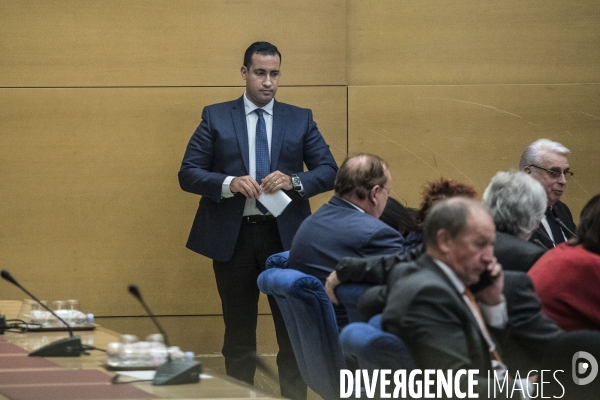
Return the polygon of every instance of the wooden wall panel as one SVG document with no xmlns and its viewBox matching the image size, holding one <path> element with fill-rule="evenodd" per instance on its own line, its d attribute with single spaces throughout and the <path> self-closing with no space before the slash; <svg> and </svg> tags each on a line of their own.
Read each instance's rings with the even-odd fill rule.
<svg viewBox="0 0 600 400">
<path fill-rule="evenodd" d="M 49 300 L 78 298 L 83 308 L 99 315 L 139 315 L 143 311 L 126 290 L 126 284 L 137 283 L 157 314 L 220 314 L 220 307 L 210 261 L 186 249 L 185 244 L 200 197 L 182 191 L 178 185 L 177 174 L 187 142 L 197 126 L 204 105 L 236 98 L 244 92 L 239 88 L 116 88 L 0 89 L 0 177 L 0 197 L 3 205 L 0 210 L 0 263 L 40 297 Z M 346 87 L 288 87 L 279 89 L 278 99 L 313 108 L 315 119 L 339 162 L 344 158 L 346 146 Z M 3 282 L 2 299 L 20 299 L 25 296 Z M 330 194 L 312 204 L 316 209 Z"/>
<path fill-rule="evenodd" d="M 562 143 L 571 150 L 570 165 L 575 174 L 568 184 L 563 199 L 571 208 L 576 220 L 583 205 L 595 194 L 600 192 L 600 111 L 600 85 L 485 85 L 481 86 L 417 86 L 349 87 L 349 151 L 373 151 L 389 162 L 393 178 L 393 195 L 412 207 L 419 207 L 421 188 L 425 182 L 447 177 L 473 185 L 481 195 L 496 171 L 517 168 L 521 152 L 529 144 L 539 138 L 548 138 Z"/>
<path fill-rule="evenodd" d="M 127 283 L 137 282 L 157 314 L 177 315 L 165 322 L 169 332 L 182 325 L 188 328 L 171 341 L 197 351 L 219 351 L 221 344 L 220 308 L 210 261 L 184 248 L 199 197 L 180 191 L 176 176 L 186 143 L 199 122 L 202 106 L 238 97 L 243 92 L 239 70 L 244 49 L 255 40 L 273 41 L 283 52 L 282 83 L 277 99 L 310 108 L 339 163 L 347 151 L 375 151 L 389 161 L 394 179 L 394 196 L 417 208 L 423 182 L 447 175 L 474 185 L 481 194 L 495 171 L 515 167 L 523 147 L 541 136 L 560 141 L 572 150 L 571 165 L 576 174 L 563 197 L 576 215 L 589 197 L 600 191 L 600 96 L 600 11 L 595 1 L 539 0 L 501 2 L 421 0 L 367 2 L 344 0 L 278 2 L 231 0 L 115 0 L 82 2 L 77 0 L 21 1 L 0 0 L 0 222 L 0 263 L 43 299 L 78 298 L 83 307 L 120 332 L 153 330 L 148 320 L 109 317 L 143 315 L 141 308 L 126 292 Z M 0 299 L 21 299 L 26 296 L 6 283 L 1 284 Z M 260 336 L 273 345 L 273 330 L 263 321 Z M 328 192 L 312 200 L 313 211 L 331 196 Z M 260 312 L 269 312 L 263 299 Z"/>
<path fill-rule="evenodd" d="M 248 45 L 257 40 L 271 41 L 280 49 L 285 67 L 286 83 L 292 85 L 322 85 L 345 84 L 346 1 L 342 0 L 312 0 L 288 2 L 229 0 L 110 0 L 102 1 L 52 0 L 47 1 L 27 0 L 20 1 L 0 0 L 0 87 L 147 86 L 239 86 L 238 72 L 242 64 L 243 54 Z"/>
<path fill-rule="evenodd" d="M 429 0 L 409 0 L 405 1 L 385 0 L 374 2 L 348 0 L 348 85 L 442 84 L 548 83 L 587 83 L 600 81 L 600 9 L 596 0 L 584 0 L 575 2 L 568 0 L 547 0 L 487 2 L 475 0 L 459 1 Z"/>
<path fill-rule="evenodd" d="M 221 315 L 212 316 L 168 316 L 160 317 L 160 322 L 167 333 L 172 344 L 178 346 L 184 351 L 192 351 L 197 354 L 207 354 L 219 352 L 223 344 L 224 326 Z M 140 340 L 144 340 L 149 334 L 158 332 L 149 317 L 129 317 L 113 318 L 96 318 L 96 322 L 107 328 L 120 333 L 137 335 Z M 262 353 L 276 353 L 278 349 L 272 317 L 268 315 L 259 315 L 257 335 L 257 352 Z"/>
</svg>

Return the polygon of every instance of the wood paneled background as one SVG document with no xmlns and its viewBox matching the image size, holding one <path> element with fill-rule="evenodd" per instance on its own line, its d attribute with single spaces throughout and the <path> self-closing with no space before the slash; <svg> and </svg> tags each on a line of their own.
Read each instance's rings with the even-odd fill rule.
<svg viewBox="0 0 600 400">
<path fill-rule="evenodd" d="M 221 336 L 220 307 L 210 261 L 184 248 L 199 197 L 180 191 L 176 176 L 186 144 L 199 122 L 203 106 L 241 96 L 244 84 L 239 73 L 245 48 L 256 39 L 274 42 L 283 54 L 279 100 L 310 108 L 338 163 L 351 151 L 372 151 L 390 162 L 395 197 L 416 208 L 423 183 L 445 175 L 472 184 L 480 194 L 496 171 L 516 168 L 523 147 L 542 136 L 561 142 L 572 150 L 570 161 L 575 174 L 563 197 L 575 215 L 600 186 L 600 9 L 596 1 L 509 1 L 501 2 L 422 0 L 365 2 L 356 0 L 252 1 L 236 0 L 116 0 L 83 2 L 76 0 L 0 1 L 0 267 L 10 270 L 25 286 L 46 300 L 78 298 L 83 308 L 117 330 L 143 335 L 154 330 L 148 321 L 125 317 L 144 315 L 140 306 L 126 291 L 126 284 L 137 283 L 157 315 L 167 315 L 170 332 L 184 324 L 188 333 L 172 339 L 188 350 L 219 352 Z M 25 295 L 5 282 L 0 282 L 0 299 L 21 299 Z M 329 198 L 330 192 L 312 200 L 314 210 Z"/>
</svg>

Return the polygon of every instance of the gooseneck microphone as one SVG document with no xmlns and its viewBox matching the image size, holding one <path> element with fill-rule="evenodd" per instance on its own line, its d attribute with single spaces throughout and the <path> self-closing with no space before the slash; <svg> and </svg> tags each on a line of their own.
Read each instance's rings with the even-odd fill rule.
<svg viewBox="0 0 600 400">
<path fill-rule="evenodd" d="M 143 299 L 137 285 L 130 284 L 127 289 L 133 296 L 137 298 L 163 337 L 167 350 L 167 361 L 158 367 L 153 381 L 153 385 L 174 385 L 200 382 L 201 365 L 194 360 L 184 359 L 172 359 L 168 349 L 170 345 L 167 335 L 160 324 Z"/>
<path fill-rule="evenodd" d="M 547 248 L 541 241 L 541 240 L 537 239 L 537 238 L 533 240 L 533 242 L 541 247 L 546 250 L 548 250 L 548 246 Z"/>
<path fill-rule="evenodd" d="M 80 338 L 74 335 L 71 327 L 53 311 L 44 304 L 36 297 L 17 282 L 7 270 L 2 270 L 0 274 L 2 278 L 16 286 L 24 292 L 54 316 L 66 326 L 70 337 L 58 340 L 29 353 L 29 356 L 52 357 L 77 357 L 82 354 L 86 354 L 86 350 L 82 345 Z"/>
<path fill-rule="evenodd" d="M 555 216 L 554 218 L 555 220 L 561 227 L 563 229 L 570 235 L 575 238 L 577 238 L 577 235 L 568 228 L 564 222 L 559 219 L 559 218 Z"/>
<path fill-rule="evenodd" d="M 556 243 L 544 230 L 541 225 L 540 226 L 537 231 L 538 232 L 552 243 L 553 247 L 556 247 L 557 244 Z M 545 245 L 544 247 L 546 247 Z"/>
<path fill-rule="evenodd" d="M 138 286 L 131 283 L 128 287 L 128 291 L 135 297 L 136 297 L 143 307 L 146 312 L 150 317 L 154 324 L 162 335 L 166 346 L 168 348 L 170 347 L 170 343 L 168 338 L 165 332 L 162 327 L 157 320 L 155 316 L 149 308 L 143 299 L 139 290 Z M 168 354 L 168 359 L 170 359 L 170 354 Z"/>
</svg>

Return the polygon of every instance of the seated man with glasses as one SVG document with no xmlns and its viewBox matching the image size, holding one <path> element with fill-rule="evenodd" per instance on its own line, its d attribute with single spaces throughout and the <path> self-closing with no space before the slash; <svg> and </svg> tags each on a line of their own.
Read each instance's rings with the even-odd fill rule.
<svg viewBox="0 0 600 400">
<path fill-rule="evenodd" d="M 392 178 L 386 162 L 377 155 L 365 153 L 350 156 L 339 166 L 334 185 L 334 196 L 316 212 L 304 220 L 293 239 L 289 255 L 289 267 L 317 277 L 323 284 L 342 257 L 362 257 L 397 253 L 403 251 L 404 239 L 397 230 L 378 219 L 384 210 L 391 190 Z M 345 309 L 341 306 L 334 306 L 339 327 L 346 325 L 348 321 Z"/>
<path fill-rule="evenodd" d="M 548 209 L 538 229 L 534 232 L 529 240 L 535 243 L 541 243 L 547 248 L 552 248 L 572 237 L 576 227 L 573 221 L 572 215 L 567 205 L 560 201 L 568 180 L 574 174 L 570 170 L 567 155 L 571 151 L 561 144 L 547 139 L 539 139 L 528 146 L 521 155 L 519 169 L 529 174 L 543 185 L 548 199 Z"/>
</svg>

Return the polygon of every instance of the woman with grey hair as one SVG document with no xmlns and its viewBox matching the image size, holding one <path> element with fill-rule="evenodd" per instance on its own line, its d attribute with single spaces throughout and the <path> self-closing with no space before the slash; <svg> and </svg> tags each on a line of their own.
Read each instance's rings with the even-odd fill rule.
<svg viewBox="0 0 600 400">
<path fill-rule="evenodd" d="M 527 240 L 538 226 L 545 213 L 547 202 L 546 194 L 541 184 L 529 175 L 520 171 L 504 172 L 500 171 L 494 176 L 483 194 L 483 203 L 489 207 L 498 231 Z"/>
<path fill-rule="evenodd" d="M 493 177 L 483 195 L 483 202 L 489 209 L 496 225 L 496 242 L 494 248 L 494 254 L 505 270 L 511 270 L 527 272 L 536 261 L 545 253 L 546 249 L 541 243 L 535 244 L 527 242 L 533 231 L 535 231 L 544 215 L 547 204 L 547 199 L 545 191 L 540 183 L 526 173 L 519 171 L 499 172 Z"/>
</svg>

